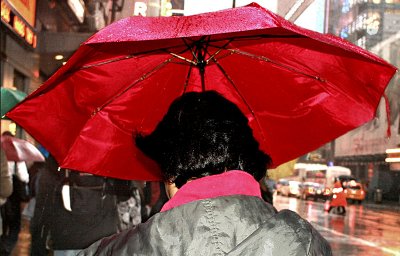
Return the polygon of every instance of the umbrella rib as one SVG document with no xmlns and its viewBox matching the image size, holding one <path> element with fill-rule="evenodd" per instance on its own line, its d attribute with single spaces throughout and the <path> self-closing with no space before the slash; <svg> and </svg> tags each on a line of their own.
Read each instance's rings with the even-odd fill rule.
<svg viewBox="0 0 400 256">
<path fill-rule="evenodd" d="M 138 83 L 144 80 L 155 72 L 159 70 L 166 65 L 171 62 L 174 58 L 175 60 L 175 56 L 174 56 L 170 58 L 161 63 L 152 69 L 148 72 L 144 74 L 130 85 L 112 97 L 99 107 L 98 107 L 92 112 L 91 116 L 93 116 L 97 114 L 99 112 L 106 106 L 120 96 L 130 89 Z"/>
<path fill-rule="evenodd" d="M 114 62 L 132 58 L 139 55 L 152 53 L 158 51 L 163 50 L 161 49 L 155 49 L 157 50 L 152 50 L 124 56 L 113 59 L 111 59 L 93 64 L 85 65 L 75 70 L 80 70 L 107 64 Z M 269 35 L 264 35 L 262 36 L 254 37 L 250 36 L 236 37 L 228 39 L 226 39 L 230 41 L 227 44 L 221 47 L 219 46 L 212 46 L 217 48 L 226 49 L 224 47 L 232 41 L 237 41 L 241 39 L 245 39 L 247 40 L 252 39 L 256 40 L 260 38 L 279 38 L 275 36 Z M 278 37 L 280 38 L 303 38 L 306 36 L 294 35 L 282 35 Z M 183 37 L 183 41 L 190 51 L 193 47 Z M 176 57 L 186 61 L 191 62 L 190 60 L 179 55 L 176 56 Z M 192 50 L 191 52 L 193 56 L 197 59 L 197 58 Z M 209 38 L 209 42 L 216 42 L 210 39 L 212 38 Z M 198 41 L 193 41 L 194 43 Z M 201 38 L 204 39 L 205 37 Z"/>
<path fill-rule="evenodd" d="M 131 55 L 127 55 L 122 57 L 114 58 L 116 59 L 111 59 L 101 62 L 93 64 L 85 65 L 77 69 L 77 70 L 81 70 L 90 68 L 100 66 L 111 63 L 123 60 L 132 58 L 136 56 L 137 55 L 132 54 Z"/>
<path fill-rule="evenodd" d="M 85 65 L 75 70 L 69 72 L 73 72 L 76 71 L 90 68 L 100 66 L 111 63 L 115 62 L 132 58 L 136 57 L 140 55 L 149 54 L 159 51 L 164 52 L 166 52 L 172 55 L 171 52 L 167 51 L 168 48 L 164 49 L 158 49 L 149 51 L 139 52 L 134 54 L 130 54 L 122 57 L 118 57 L 113 59 L 109 59 L 105 61 L 100 62 L 93 64 Z M 187 60 L 185 58 L 177 54 L 174 55 L 176 55 L 175 57 L 185 60 Z M 185 49 L 185 50 L 180 53 L 182 53 L 189 49 Z"/>
<path fill-rule="evenodd" d="M 233 40 L 234 39 L 230 39 L 229 41 L 222 46 L 221 47 L 217 46 L 211 45 L 212 47 L 219 48 L 214 54 L 210 56 L 210 58 L 206 60 L 207 65 L 208 64 L 210 60 L 215 58 L 215 56 L 219 54 L 223 49 L 227 49 L 226 46 L 230 44 Z M 224 55 L 221 57 L 225 57 Z M 228 55 L 230 55 L 229 53 Z"/>
<path fill-rule="evenodd" d="M 234 49 L 225 49 L 228 51 L 232 53 L 233 54 L 238 54 L 249 57 L 268 62 L 280 67 L 303 75 L 317 80 L 322 82 L 326 82 L 326 80 L 318 76 L 308 74 L 302 71 L 287 65 L 274 61 L 264 56 L 260 56 L 256 55 L 246 52 Z"/>
<path fill-rule="evenodd" d="M 195 61 L 191 60 L 188 59 L 184 57 L 172 52 L 168 52 L 169 54 L 177 58 L 185 61 L 193 65 L 197 65 L 197 63 Z"/>
<path fill-rule="evenodd" d="M 247 107 L 248 109 L 255 118 L 255 115 L 253 111 L 250 107 L 249 105 L 238 89 L 237 87 L 231 78 L 219 63 L 215 58 L 213 60 L 217 66 L 221 71 L 223 74 L 228 80 L 235 90 L 239 95 Z"/>
<path fill-rule="evenodd" d="M 261 38 L 271 38 L 269 39 L 277 38 L 275 39 L 282 38 L 307 38 L 307 36 L 295 34 L 296 35 L 278 35 L 280 36 L 272 35 L 253 35 L 239 36 L 235 36 L 224 38 L 224 40 L 240 41 L 243 40 L 258 40 Z M 218 39 L 213 39 L 215 40 L 210 39 L 209 42 L 219 42 L 222 40 Z M 197 40 L 192 40 L 190 41 L 195 42 L 199 40 Z M 188 37 L 186 40 L 190 40 Z"/>
<path fill-rule="evenodd" d="M 241 39 L 248 40 L 258 40 L 261 38 L 286 38 L 307 38 L 307 36 L 295 34 L 296 35 L 278 35 L 280 36 L 272 35 L 266 35 L 248 36 L 236 36 L 232 38 L 233 40 L 238 41 L 243 40 Z"/>
<path fill-rule="evenodd" d="M 189 45 L 189 44 L 185 38 L 182 38 L 182 39 L 184 43 L 190 51 L 192 55 L 194 58 L 195 60 L 196 58 L 196 66 L 198 62 L 199 64 L 199 61 L 194 51 L 193 50 L 193 49 L 197 42 L 198 42 L 204 39 L 205 37 L 203 36 L 200 40 L 192 41 L 192 45 Z"/>
<path fill-rule="evenodd" d="M 283 68 L 312 78 L 322 82 L 327 82 L 322 78 L 318 76 L 308 74 L 300 70 L 294 68 L 288 65 L 283 64 L 272 60 L 264 56 L 261 56 L 242 51 L 235 49 L 230 49 L 225 47 L 234 40 L 232 39 L 222 46 L 212 45 L 211 44 L 212 47 L 219 48 L 207 61 L 207 63 L 223 50 L 227 50 L 228 52 L 229 53 L 223 55 L 218 59 L 220 59 L 224 58 L 233 54 L 238 54 L 249 57 L 265 61 L 265 62 L 269 62 L 275 65 Z"/>
<path fill-rule="evenodd" d="M 214 61 L 217 66 L 221 71 L 226 78 L 227 78 L 229 82 L 242 100 L 246 106 L 256 122 L 260 132 L 265 142 L 265 140 L 266 136 L 265 136 L 260 124 L 257 118 L 256 117 L 254 112 L 246 100 L 237 87 L 230 76 L 227 73 L 217 60 L 218 59 L 213 58 L 212 60 Z"/>
<path fill-rule="evenodd" d="M 199 65 L 199 61 L 198 56 L 197 57 L 194 50 L 193 50 L 197 43 L 205 40 L 206 37 L 203 37 L 199 40 L 195 41 L 194 40 L 192 45 L 189 44 L 185 38 L 182 38 L 183 41 L 187 48 L 186 50 L 189 50 L 191 53 L 193 57 L 193 59 L 191 60 L 180 55 L 172 52 L 166 51 L 173 56 L 177 57 L 177 58 L 185 61 L 195 66 Z M 231 40 L 223 46 L 215 53 L 207 60 L 206 59 L 206 63 L 208 63 L 210 58 L 214 56 L 219 53 L 222 49 L 226 49 L 224 47 L 229 44 L 232 40 Z M 210 39 L 210 37 L 207 37 L 208 40 L 206 44 L 204 44 L 208 47 Z M 182 51 L 182 53 L 184 52 L 186 51 Z"/>
</svg>

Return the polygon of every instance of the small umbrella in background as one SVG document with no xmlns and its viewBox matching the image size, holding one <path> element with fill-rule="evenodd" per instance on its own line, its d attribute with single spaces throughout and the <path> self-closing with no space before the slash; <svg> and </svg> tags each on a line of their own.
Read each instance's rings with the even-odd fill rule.
<svg viewBox="0 0 400 256">
<path fill-rule="evenodd" d="M 11 109 L 17 104 L 23 100 L 27 95 L 26 93 L 16 89 L 1 87 L 1 114 L 0 116 L 2 117 Z"/>
<path fill-rule="evenodd" d="M 387 85 L 396 71 L 395 67 L 367 51 L 335 36 L 322 34 L 299 27 L 254 3 L 248 6 L 190 16 L 170 17 L 130 17 L 113 23 L 95 34 L 78 49 L 68 62 L 38 89 L 6 115 L 17 123 L 54 155 L 61 167 L 122 179 L 153 180 L 160 179 L 160 173 L 155 164 L 150 162 L 133 143 L 132 133 L 150 133 L 166 112 L 172 101 L 186 92 L 215 90 L 236 104 L 249 119 L 249 123 L 262 149 L 271 156 L 275 166 L 296 158 L 369 121 L 375 116 L 376 109 Z"/>
<path fill-rule="evenodd" d="M 13 161 L 20 162 L 18 161 L 37 162 L 44 162 L 45 159 L 41 152 L 34 145 L 27 141 L 7 135 L 1 135 L 1 148 L 5 153 L 8 161 Z"/>
</svg>

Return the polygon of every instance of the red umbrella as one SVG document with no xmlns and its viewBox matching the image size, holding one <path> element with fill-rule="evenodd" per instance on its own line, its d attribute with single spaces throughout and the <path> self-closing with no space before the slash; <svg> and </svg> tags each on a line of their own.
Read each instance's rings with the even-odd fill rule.
<svg viewBox="0 0 400 256">
<path fill-rule="evenodd" d="M 27 141 L 10 136 L 6 135 L 1 135 L 1 148 L 5 153 L 8 161 L 23 161 L 40 162 L 44 162 L 45 160 L 44 156 L 41 153 L 34 145 Z"/>
<path fill-rule="evenodd" d="M 82 45 L 65 65 L 21 104 L 6 115 L 19 124 L 55 156 L 61 166 L 100 175 L 128 179 L 156 180 L 160 178 L 158 168 L 138 150 L 132 141 L 132 133 L 138 132 L 147 133 L 151 132 L 164 114 L 172 101 L 178 96 L 188 91 L 215 90 L 237 104 L 247 116 L 262 149 L 271 155 L 275 166 L 304 154 L 372 119 L 382 95 L 396 68 L 374 55 L 337 37 L 322 34 L 301 28 L 255 4 L 244 7 L 185 17 L 130 17 L 114 23 L 95 34 Z"/>
</svg>

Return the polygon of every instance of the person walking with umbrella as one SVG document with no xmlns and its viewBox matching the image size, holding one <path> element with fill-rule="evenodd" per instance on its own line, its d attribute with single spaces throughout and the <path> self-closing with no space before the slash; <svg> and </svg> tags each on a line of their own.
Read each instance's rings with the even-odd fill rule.
<svg viewBox="0 0 400 256">
<path fill-rule="evenodd" d="M 151 134 L 146 136 L 139 134 L 135 137 L 136 145 L 147 155 L 159 164 L 170 200 L 164 205 L 160 213 L 156 214 L 145 223 L 137 227 L 100 240 L 78 255 L 210 255 L 218 254 L 239 255 L 290 255 L 296 252 L 296 255 L 331 255 L 330 245 L 308 222 L 292 211 L 286 210 L 277 212 L 275 208 L 262 199 L 258 182 L 265 173 L 265 168 L 271 164 L 271 158 L 259 149 L 259 145 L 253 136 L 246 117 L 237 106 L 216 92 L 189 92 L 175 100 L 162 120 Z"/>
<path fill-rule="evenodd" d="M 180 201 L 182 193 L 205 179 L 204 191 L 211 192 L 224 187 L 226 176 L 237 174 L 242 182 L 239 187 L 251 183 L 240 170 L 250 172 L 257 181 L 261 178 L 254 169 L 264 171 L 269 161 L 254 149 L 259 147 L 273 159 L 272 168 L 296 158 L 373 119 L 384 91 L 397 69 L 378 57 L 337 37 L 322 34 L 301 28 L 255 4 L 243 7 L 190 16 L 174 17 L 131 17 L 114 23 L 98 32 L 83 43 L 66 64 L 39 88 L 5 115 L 32 135 L 55 156 L 61 167 L 104 176 L 132 180 L 158 181 L 163 176 L 167 184 L 177 184 L 176 188 L 169 186 L 171 196 L 178 191 L 167 204 L 171 206 L 150 219 L 153 224 L 162 218 L 167 221 L 161 224 L 173 223 L 177 218 L 185 223 L 185 219 L 166 213 L 179 211 L 172 202 Z M 236 128 L 236 123 L 228 128 L 224 126 L 226 111 L 216 119 L 223 130 L 208 131 L 212 113 L 205 117 L 193 110 L 193 116 L 203 121 L 196 127 L 190 127 L 177 136 L 174 128 L 182 125 L 180 111 L 186 109 L 179 102 L 169 110 L 179 116 L 174 124 L 161 129 L 164 137 L 171 139 L 149 147 L 148 139 L 133 145 L 130 138 L 133 131 L 139 134 L 148 134 L 157 126 L 173 100 L 183 95 L 182 101 L 192 92 L 217 91 L 241 110 L 240 116 L 245 116 L 248 123 Z M 171 251 L 185 248 L 194 253 L 199 248 L 188 245 L 192 240 L 202 244 L 201 250 L 213 249 L 223 243 L 217 250 L 228 250 L 245 237 L 251 240 L 250 233 L 261 227 L 258 218 L 240 227 L 245 231 L 224 243 L 219 240 L 217 225 L 204 226 L 216 234 L 208 238 L 214 241 L 211 247 L 197 231 L 194 238 L 188 231 L 185 245 L 171 238 Z M 273 215 L 274 210 L 263 203 L 260 211 L 271 217 L 270 221 L 289 226 L 290 219 L 311 232 L 322 245 L 310 245 L 311 250 L 329 252 L 324 241 L 307 223 L 287 212 Z M 189 222 L 195 221 L 196 217 L 220 223 L 210 208 L 216 203 L 221 206 L 223 202 L 213 202 L 215 193 L 205 195 L 206 201 L 201 208 L 210 214 L 203 217 L 202 211 L 189 214 Z M 157 225 L 148 224 L 149 230 L 142 228 L 130 230 L 132 237 L 165 237 L 166 233 L 159 234 L 151 228 Z M 264 237 L 272 237 L 269 244 L 288 242 L 287 237 L 280 236 L 283 227 L 276 232 L 272 228 Z M 240 139 L 230 140 L 230 129 L 238 131 L 249 125 L 252 136 L 235 133 Z M 185 232 L 185 225 L 177 226 L 163 226 L 168 234 Z M 249 200 L 244 200 L 245 208 L 241 203 L 226 210 L 232 210 L 240 216 L 244 208 L 249 209 Z M 195 140 L 179 139 L 199 129 L 203 129 Z M 223 180 L 213 187 L 209 185 L 209 179 L 213 180 L 221 174 Z M 300 232 L 302 244 L 306 244 L 310 234 Z M 237 147 L 250 148 L 254 155 L 250 157 Z M 196 153 L 197 163 L 188 161 L 192 152 Z M 220 113 L 219 106 L 213 106 L 206 111 Z M 192 98 L 187 106 L 202 105 Z M 161 170 L 143 152 L 159 163 Z M 235 251 L 245 249 L 248 242 Z M 144 250 L 154 248 L 148 243 Z M 107 246 L 105 241 L 99 250 Z M 130 245 L 127 251 L 136 249 Z M 234 221 L 233 226 L 242 222 Z M 216 155 L 212 160 L 208 155 Z"/>
<path fill-rule="evenodd" d="M 0 164 L 1 162 L 0 175 L 0 207 L 6 203 L 7 199 L 12 193 L 13 188 L 12 185 L 12 176 L 10 170 L 9 172 L 6 156 L 3 150 L 0 150 L 1 157 Z M 0 214 L 0 236 L 2 235 L 3 231 L 2 222 L 2 218 Z"/>
<path fill-rule="evenodd" d="M 28 185 L 29 179 L 29 175 L 25 161 L 14 161 L 8 157 L 7 158 L 8 170 L 12 177 L 13 192 L 7 199 L 6 203 L 1 206 L 1 212 L 3 224 L 3 233 L 0 240 L 0 255 L 10 255 L 18 240 L 18 236 L 21 228 L 21 203 L 29 201 L 29 189 Z M 2 132 L 2 144 L 4 137 L 12 139 L 14 137 L 12 133 L 8 131 Z M 2 149 L 7 157 L 7 152 L 2 145 Z"/>
<path fill-rule="evenodd" d="M 0 117 L 3 117 L 5 113 L 6 113 L 11 109 L 17 104 L 23 100 L 27 95 L 25 92 L 18 90 L 14 88 L 9 88 L 1 87 L 1 94 L 0 92 L 1 98 L 0 113 Z"/>
</svg>

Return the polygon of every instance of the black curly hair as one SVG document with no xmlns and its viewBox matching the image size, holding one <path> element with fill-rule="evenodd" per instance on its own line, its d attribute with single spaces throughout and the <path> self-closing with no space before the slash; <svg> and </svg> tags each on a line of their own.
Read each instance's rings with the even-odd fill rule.
<svg viewBox="0 0 400 256">
<path fill-rule="evenodd" d="M 175 182 L 178 188 L 185 184 L 188 180 L 225 172 L 231 170 L 242 170 L 251 174 L 256 180 L 260 180 L 265 174 L 266 169 L 271 163 L 271 158 L 259 149 L 259 144 L 255 139 L 246 117 L 235 104 L 229 101 L 215 91 L 207 91 L 205 92 L 192 92 L 184 94 L 173 102 L 168 111 L 152 133 L 146 136 L 136 134 L 135 139 L 137 147 L 160 165 L 165 181 Z"/>
</svg>

